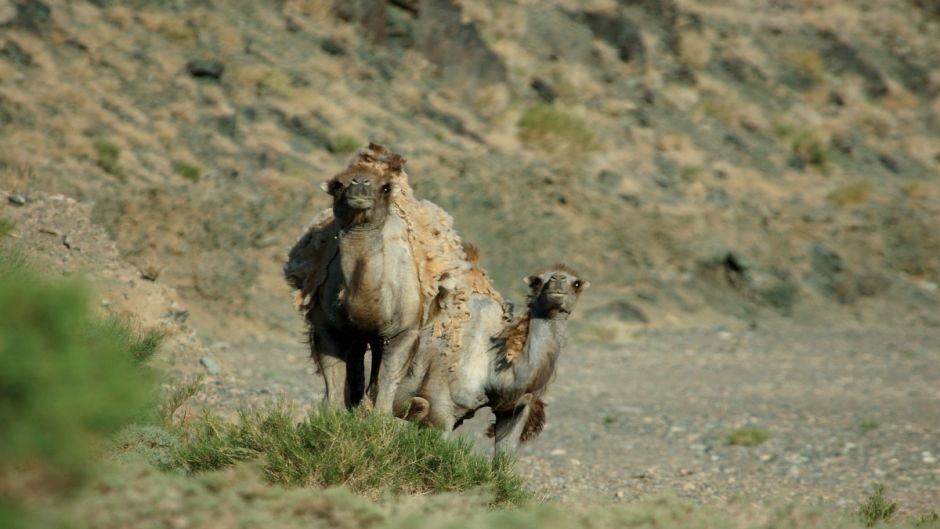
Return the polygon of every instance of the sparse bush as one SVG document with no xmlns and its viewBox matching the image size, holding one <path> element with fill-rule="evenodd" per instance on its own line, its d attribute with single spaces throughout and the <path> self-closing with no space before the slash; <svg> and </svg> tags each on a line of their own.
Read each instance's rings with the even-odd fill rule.
<svg viewBox="0 0 940 529">
<path fill-rule="evenodd" d="M 182 161 L 175 161 L 173 164 L 173 170 L 176 174 L 194 182 L 198 182 L 201 176 L 201 170 L 198 166 Z"/>
<path fill-rule="evenodd" d="M 840 207 L 844 207 L 863 203 L 867 200 L 871 193 L 872 187 L 871 183 L 866 180 L 861 180 L 840 187 L 834 190 L 827 195 L 827 200 Z"/>
<path fill-rule="evenodd" d="M 889 522 L 893 517 L 896 512 L 898 507 L 897 503 L 888 499 L 885 495 L 885 487 L 879 484 L 875 486 L 871 495 L 858 507 L 857 514 L 867 527 L 871 527 L 880 522 Z"/>
<path fill-rule="evenodd" d="M 522 504 L 530 498 L 520 479 L 512 473 L 510 459 L 502 454 L 493 460 L 473 453 L 471 443 L 464 439 L 446 440 L 436 431 L 400 421 L 390 416 L 324 409 L 309 415 L 305 421 L 296 423 L 291 410 L 279 404 L 264 410 L 242 412 L 237 424 L 229 424 L 211 416 L 204 417 L 187 435 L 178 452 L 179 462 L 192 473 L 222 469 L 241 461 L 262 458 L 267 479 L 273 483 L 298 486 L 328 486 L 343 485 L 357 492 L 374 497 L 386 492 L 419 494 L 480 488 L 490 489 L 495 495 L 494 503 L 500 505 Z"/>
<path fill-rule="evenodd" d="M 594 150 L 599 147 L 598 139 L 587 123 L 555 106 L 548 104 L 540 104 L 528 108 L 523 113 L 518 123 L 518 137 L 527 146 L 547 151 L 552 151 L 560 149 L 569 155 Z"/>
<path fill-rule="evenodd" d="M 830 166 L 830 159 L 829 154 L 822 140 L 812 132 L 804 130 L 794 135 L 791 141 L 791 148 L 793 153 L 803 164 L 807 164 L 816 168 L 825 174 L 828 173 Z"/>
<path fill-rule="evenodd" d="M 96 140 L 93 145 L 95 151 L 97 155 L 97 165 L 102 169 L 107 172 L 117 176 L 121 174 L 118 164 L 121 152 L 118 146 L 106 140 Z"/>
<path fill-rule="evenodd" d="M 156 394 L 151 373 L 139 363 L 152 353 L 158 341 L 155 336 L 137 337 L 125 326 L 109 321 L 101 322 L 91 316 L 86 292 L 82 286 L 71 282 L 52 282 L 38 278 L 28 270 L 24 259 L 17 253 L 0 252 L 0 366 L 0 422 L 3 426 L 0 445 L 0 512 L 0 525 L 7 527 L 6 521 L 31 519 L 32 514 L 26 514 L 25 505 L 39 498 L 55 497 L 72 489 L 93 471 L 94 455 L 108 437 L 133 420 L 146 417 L 153 409 Z"/>
<path fill-rule="evenodd" d="M 363 142 L 357 138 L 349 135 L 339 134 L 338 135 L 332 136 L 329 141 L 329 148 L 330 152 L 340 155 L 346 155 L 355 152 L 359 147 L 363 145 Z"/>
<path fill-rule="evenodd" d="M 727 434 L 726 439 L 727 444 L 731 446 L 743 446 L 747 447 L 760 445 L 768 439 L 768 435 L 764 430 L 754 427 L 746 427 L 732 430 Z"/>
</svg>

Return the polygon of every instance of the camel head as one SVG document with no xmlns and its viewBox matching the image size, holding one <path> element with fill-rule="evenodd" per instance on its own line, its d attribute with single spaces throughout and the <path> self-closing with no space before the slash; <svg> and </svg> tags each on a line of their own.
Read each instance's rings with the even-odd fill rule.
<svg viewBox="0 0 940 529">
<path fill-rule="evenodd" d="M 389 172 L 381 172 L 374 168 L 365 166 L 353 166 L 324 183 L 322 188 L 333 197 L 333 213 L 341 229 L 381 229 L 387 217 L 393 196 L 398 192 L 398 186 Z"/>
<path fill-rule="evenodd" d="M 530 290 L 528 300 L 528 306 L 535 316 L 548 317 L 566 317 L 573 309 L 580 295 L 590 286 L 590 282 L 581 278 L 578 274 L 563 264 L 557 265 L 540 270 L 524 278 Z"/>
</svg>

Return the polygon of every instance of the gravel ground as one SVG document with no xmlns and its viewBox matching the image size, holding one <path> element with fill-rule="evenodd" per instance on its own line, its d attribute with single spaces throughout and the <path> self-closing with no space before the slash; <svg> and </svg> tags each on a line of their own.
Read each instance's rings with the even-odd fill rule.
<svg viewBox="0 0 940 529">
<path fill-rule="evenodd" d="M 517 467 L 537 492 L 564 501 L 596 500 L 629 501 L 652 494 L 669 493 L 702 503 L 741 497 L 757 500 L 793 499 L 851 509 L 867 496 L 874 484 L 886 484 L 889 496 L 899 501 L 902 512 L 913 513 L 938 509 L 940 494 L 940 331 L 926 329 L 754 329 L 737 333 L 716 329 L 663 329 L 639 331 L 624 343 L 574 344 L 564 356 L 550 394 L 547 426 L 540 438 L 520 450 Z M 319 400 L 323 386 L 299 340 L 213 345 L 209 354 L 222 366 L 219 373 L 209 376 L 198 400 L 226 414 L 240 406 L 281 397 L 305 409 Z M 767 441 L 754 446 L 730 446 L 727 433 L 739 428 L 755 428 L 767 433 Z M 481 434 L 489 414 L 482 413 L 458 431 L 475 439 L 482 452 L 491 448 Z M 195 359 L 178 358 L 170 362 L 188 372 L 206 371 Z"/>
</svg>

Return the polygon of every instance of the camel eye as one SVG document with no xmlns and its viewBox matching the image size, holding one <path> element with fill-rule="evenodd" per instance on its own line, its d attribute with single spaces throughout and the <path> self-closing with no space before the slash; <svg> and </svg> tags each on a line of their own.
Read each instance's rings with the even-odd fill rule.
<svg viewBox="0 0 940 529">
<path fill-rule="evenodd" d="M 580 280 L 576 280 L 573 284 L 573 287 L 576 289 L 580 289 L 582 285 L 582 283 Z"/>
<path fill-rule="evenodd" d="M 390 193 L 391 189 L 392 189 L 390 184 L 384 184 L 381 189 L 384 194 L 386 194 Z"/>
</svg>

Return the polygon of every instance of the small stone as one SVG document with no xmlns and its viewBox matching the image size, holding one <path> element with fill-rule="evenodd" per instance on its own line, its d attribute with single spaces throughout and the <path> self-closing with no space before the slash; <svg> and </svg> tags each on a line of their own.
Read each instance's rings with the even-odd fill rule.
<svg viewBox="0 0 940 529">
<path fill-rule="evenodd" d="M 677 472 L 679 476 L 689 476 L 694 474 L 694 471 L 691 470 L 686 468 L 681 468 Z"/>
<path fill-rule="evenodd" d="M 557 448 L 550 451 L 549 454 L 554 456 L 558 456 L 565 455 L 567 451 L 561 448 Z"/>
<path fill-rule="evenodd" d="M 614 495 L 615 497 L 619 499 L 623 499 L 625 497 L 625 493 L 622 491 L 617 491 Z"/>
<path fill-rule="evenodd" d="M 932 464 L 937 462 L 937 458 L 928 451 L 923 451 L 921 454 L 922 459 L 923 463 Z"/>
<path fill-rule="evenodd" d="M 704 444 L 699 443 L 695 443 L 695 444 L 690 445 L 690 449 L 692 452 L 701 453 L 708 451 L 708 446 Z"/>
<path fill-rule="evenodd" d="M 201 365 L 205 368 L 208 373 L 213 375 L 220 373 L 221 369 L 217 362 L 211 358 L 207 356 L 202 356 L 199 361 Z"/>
<path fill-rule="evenodd" d="M 22 206 L 28 203 L 26 197 L 21 194 L 13 194 L 8 197 L 8 201 L 11 205 L 18 206 Z"/>
<path fill-rule="evenodd" d="M 225 67 L 221 62 L 209 59 L 192 59 L 187 64 L 187 70 L 193 77 L 202 78 L 219 79 L 223 74 Z"/>
</svg>

